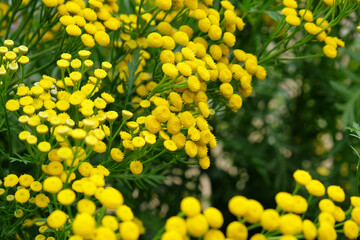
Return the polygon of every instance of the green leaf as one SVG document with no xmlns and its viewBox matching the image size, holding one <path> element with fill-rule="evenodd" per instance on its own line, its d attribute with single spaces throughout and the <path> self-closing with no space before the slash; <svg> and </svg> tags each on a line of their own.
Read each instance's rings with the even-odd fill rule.
<svg viewBox="0 0 360 240">
<path fill-rule="evenodd" d="M 278 13 L 273 11 L 263 11 L 270 16 L 274 21 L 279 22 L 281 21 L 282 17 L 283 16 Z"/>
<path fill-rule="evenodd" d="M 351 96 L 351 91 L 345 86 L 344 85 L 339 83 L 335 81 L 330 81 L 330 84 L 335 91 L 337 91 L 338 94 L 343 95 L 341 96 L 348 99 L 349 97 L 350 94 Z"/>
</svg>

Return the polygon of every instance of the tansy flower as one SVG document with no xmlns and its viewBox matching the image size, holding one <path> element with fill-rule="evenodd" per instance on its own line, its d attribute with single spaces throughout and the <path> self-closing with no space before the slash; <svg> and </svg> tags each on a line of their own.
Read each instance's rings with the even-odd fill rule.
<svg viewBox="0 0 360 240">
<path fill-rule="evenodd" d="M 297 170 L 293 173 L 293 177 L 298 184 L 305 185 L 309 183 L 312 179 L 311 175 L 306 171 L 302 170 Z"/>
<path fill-rule="evenodd" d="M 157 48 L 162 47 L 163 43 L 163 41 L 162 37 L 159 33 L 153 32 L 154 33 L 150 33 L 147 37 L 147 42 L 149 46 L 150 47 Z"/>
<path fill-rule="evenodd" d="M 111 209 L 116 209 L 122 205 L 124 201 L 122 194 L 117 189 L 110 187 L 106 187 L 102 193 L 101 194 L 99 200 L 104 207 Z"/>
<path fill-rule="evenodd" d="M 174 142 L 171 140 L 168 140 L 164 141 L 164 146 L 167 150 L 171 151 L 175 151 L 177 150 L 177 146 L 176 146 L 175 142 Z"/>
<path fill-rule="evenodd" d="M 138 175 L 142 173 L 143 169 L 143 165 L 140 161 L 136 160 L 133 160 L 130 164 L 130 170 L 134 175 Z"/>
<path fill-rule="evenodd" d="M 323 47 L 323 51 L 326 56 L 330 58 L 335 58 L 337 56 L 337 52 L 336 48 L 330 45 L 326 45 Z"/>
<path fill-rule="evenodd" d="M 102 31 L 99 31 L 95 33 L 94 37 L 96 42 L 101 46 L 107 46 L 110 42 L 110 38 L 108 34 L 106 32 Z"/>
<path fill-rule="evenodd" d="M 75 201 L 76 195 L 73 190 L 69 189 L 63 189 L 65 190 L 61 190 L 57 195 L 57 201 L 63 205 L 70 205 Z"/>
<path fill-rule="evenodd" d="M 42 190 L 42 184 L 38 181 L 33 181 L 30 185 L 31 190 L 35 192 L 38 192 Z"/>
<path fill-rule="evenodd" d="M 88 238 L 93 235 L 94 232 L 96 227 L 96 222 L 93 216 L 92 216 L 88 213 L 81 213 L 77 214 L 72 224 L 72 229 L 74 233 L 75 234 L 80 236 L 84 238 Z"/>
<path fill-rule="evenodd" d="M 132 221 L 126 221 L 121 223 L 120 224 L 120 235 L 122 239 L 138 239 L 140 234 L 139 226 Z"/>
<path fill-rule="evenodd" d="M 177 43 L 183 46 L 187 46 L 187 45 L 189 42 L 189 38 L 187 34 L 185 32 L 181 31 L 178 31 L 174 33 L 172 37 L 176 43 Z"/>
<path fill-rule="evenodd" d="M 209 227 L 205 217 L 201 214 L 197 214 L 196 216 L 190 217 L 186 219 L 186 223 L 189 234 L 197 238 L 203 236 L 207 231 Z"/>
<path fill-rule="evenodd" d="M 134 219 L 134 216 L 132 211 L 131 208 L 125 205 L 123 205 L 118 208 L 117 207 L 116 214 L 122 221 L 130 221 Z"/>
<path fill-rule="evenodd" d="M 247 239 L 248 233 L 247 229 L 245 225 L 239 222 L 235 221 L 233 222 L 231 222 L 227 227 L 226 232 L 226 236 L 230 238 L 236 238 L 243 239 Z"/>
<path fill-rule="evenodd" d="M 61 227 L 65 224 L 67 219 L 68 219 L 68 215 L 63 212 L 64 211 L 58 210 L 56 209 L 51 213 L 47 219 L 47 222 L 48 226 L 54 229 L 57 229 Z"/>
<path fill-rule="evenodd" d="M 22 189 L 20 189 L 16 191 L 15 196 L 15 200 L 20 203 L 24 203 L 28 201 L 30 197 L 30 195 L 29 190 L 28 190 L 24 188 Z"/>
<path fill-rule="evenodd" d="M 73 36 L 80 36 L 82 32 L 80 28 L 77 26 L 73 24 L 70 24 L 72 25 L 68 25 L 66 28 L 66 33 L 67 31 L 68 35 Z"/>
<path fill-rule="evenodd" d="M 332 185 L 327 188 L 327 193 L 331 199 L 337 202 L 343 202 L 345 199 L 345 195 L 344 191 L 341 187 Z"/>
<path fill-rule="evenodd" d="M 41 193 L 41 194 L 36 195 L 35 199 L 35 203 L 37 207 L 42 208 L 43 208 L 47 207 L 50 201 L 50 200 L 46 195 Z"/>
<path fill-rule="evenodd" d="M 20 104 L 17 100 L 11 99 L 7 101 L 6 104 L 6 109 L 9 111 L 15 111 L 19 110 L 20 106 Z"/>
<path fill-rule="evenodd" d="M 156 0 L 155 2 L 156 6 L 157 6 L 162 10 L 166 11 L 170 9 L 172 5 L 172 1 L 170 0 Z"/>
<path fill-rule="evenodd" d="M 316 180 L 312 180 L 307 184 L 305 186 L 309 193 L 315 196 L 319 197 L 324 195 L 325 193 L 325 188 L 323 184 L 320 181 Z"/>
<path fill-rule="evenodd" d="M 43 187 L 44 191 L 51 193 L 56 193 L 60 191 L 62 189 L 63 185 L 63 184 L 60 178 L 55 176 L 51 176 L 51 177 L 46 178 L 43 183 Z"/>
</svg>

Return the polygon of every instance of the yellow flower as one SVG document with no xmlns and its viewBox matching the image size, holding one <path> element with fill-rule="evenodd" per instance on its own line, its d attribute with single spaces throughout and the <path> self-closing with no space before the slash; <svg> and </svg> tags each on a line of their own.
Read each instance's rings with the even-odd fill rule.
<svg viewBox="0 0 360 240">
<path fill-rule="evenodd" d="M 337 51 L 335 47 L 330 45 L 326 45 L 323 47 L 323 51 L 325 55 L 329 58 L 335 58 L 337 55 Z"/>
<path fill-rule="evenodd" d="M 107 46 L 110 42 L 110 38 L 108 34 L 106 32 L 102 31 L 99 31 L 95 33 L 94 38 L 95 36 L 95 41 L 101 46 Z"/>
<path fill-rule="evenodd" d="M 38 192 L 42 190 L 42 184 L 38 181 L 33 181 L 30 185 L 31 190 L 35 192 Z"/>
<path fill-rule="evenodd" d="M 305 186 L 309 193 L 315 196 L 319 197 L 324 195 L 325 193 L 325 188 L 323 184 L 320 181 L 316 180 L 312 180 L 307 184 Z"/>
<path fill-rule="evenodd" d="M 102 193 L 101 194 L 99 200 L 101 204 L 105 207 L 109 209 L 116 209 L 122 205 L 124 201 L 122 194 L 116 189 L 112 187 L 106 187 Z"/>
<path fill-rule="evenodd" d="M 184 3 L 187 8 L 191 10 L 196 10 L 198 7 L 198 0 L 185 0 Z"/>
<path fill-rule="evenodd" d="M 280 220 L 280 216 L 278 212 L 276 210 L 272 209 L 266 209 L 262 214 L 260 219 L 261 225 L 263 228 L 269 231 L 272 231 L 278 228 Z"/>
<path fill-rule="evenodd" d="M 306 239 L 315 239 L 317 234 L 317 229 L 313 222 L 307 219 L 305 219 L 302 224 L 302 231 L 305 238 Z"/>
<path fill-rule="evenodd" d="M 10 111 L 15 111 L 19 110 L 20 106 L 20 104 L 17 100 L 11 99 L 12 100 L 8 100 L 6 103 L 6 109 Z"/>
<path fill-rule="evenodd" d="M 165 226 L 165 230 L 168 232 L 176 232 L 182 236 L 185 236 L 187 232 L 187 230 L 186 223 L 184 219 L 178 216 L 174 216 L 167 219 Z"/>
<path fill-rule="evenodd" d="M 172 36 L 172 37 L 176 43 L 177 43 L 183 46 L 187 46 L 187 45 L 189 42 L 189 36 L 184 32 L 182 31 L 179 31 L 175 32 Z"/>
<path fill-rule="evenodd" d="M 220 27 L 216 25 L 212 25 L 209 30 L 208 35 L 209 36 L 211 40 L 216 41 L 220 40 L 222 36 L 222 31 Z"/>
<path fill-rule="evenodd" d="M 116 211 L 116 215 L 121 219 L 119 220 L 126 221 L 130 221 L 134 219 L 134 216 L 132 211 L 131 208 L 125 205 L 121 205 Z"/>
<path fill-rule="evenodd" d="M 80 36 L 82 32 L 80 28 L 77 26 L 73 24 L 70 24 L 72 25 L 68 25 L 66 28 L 66 33 L 67 31 L 68 35 L 73 36 Z"/>
<path fill-rule="evenodd" d="M 73 139 L 80 140 L 84 139 L 87 134 L 85 130 L 79 128 L 72 130 L 70 133 L 70 134 Z"/>
<path fill-rule="evenodd" d="M 210 227 L 217 229 L 221 228 L 223 224 L 224 221 L 222 213 L 217 209 L 213 207 L 209 207 L 203 213 L 208 222 Z"/>
<path fill-rule="evenodd" d="M 302 222 L 301 217 L 295 214 L 290 213 L 288 214 L 282 215 L 280 218 L 280 223 L 279 228 L 282 234 L 287 234 L 291 235 L 296 234 L 301 232 L 302 228 Z"/>
<path fill-rule="evenodd" d="M 325 212 L 332 213 L 335 211 L 335 204 L 329 199 L 324 199 L 320 200 L 320 201 L 318 205 L 321 212 Z"/>
<path fill-rule="evenodd" d="M 226 229 L 226 236 L 229 238 L 240 240 L 244 240 L 247 239 L 248 235 L 248 231 L 245 225 L 244 224 L 237 221 L 234 221 L 229 224 Z"/>
<path fill-rule="evenodd" d="M 24 203 L 28 201 L 30 197 L 30 195 L 29 190 L 28 190 L 24 188 L 22 189 L 20 189 L 15 192 L 15 200 L 20 203 Z"/>
<path fill-rule="evenodd" d="M 250 200 L 247 201 L 247 210 L 245 213 L 244 218 L 245 218 L 247 222 L 252 223 L 252 224 L 258 222 L 260 219 L 261 215 L 263 211 L 263 207 L 258 201 L 250 199 Z"/>
<path fill-rule="evenodd" d="M 201 206 L 199 200 L 193 197 L 187 197 L 183 199 L 180 204 L 181 211 L 187 216 L 190 217 L 192 217 L 199 214 L 201 211 Z"/>
<path fill-rule="evenodd" d="M 178 74 L 178 70 L 174 64 L 170 63 L 166 63 L 162 65 L 162 69 L 165 75 L 169 76 L 171 78 L 175 78 Z"/>
<path fill-rule="evenodd" d="M 327 193 L 329 197 L 333 200 L 337 202 L 343 202 L 345 199 L 345 194 L 343 189 L 339 186 L 336 186 L 332 185 L 327 188 Z"/>
<path fill-rule="evenodd" d="M 14 174 L 11 174 L 7 175 L 4 179 L 4 186 L 7 187 L 13 187 L 17 185 L 19 181 L 19 178 Z"/>
<path fill-rule="evenodd" d="M 332 227 L 330 223 L 325 222 L 319 225 L 321 226 L 318 229 L 318 234 L 317 238 L 320 240 L 333 240 L 337 239 L 337 234 L 333 226 Z"/>
<path fill-rule="evenodd" d="M 181 62 L 177 64 L 177 68 L 180 73 L 181 74 L 185 76 L 190 76 L 192 74 L 192 70 L 190 66 L 186 63 L 185 62 Z"/>
<path fill-rule="evenodd" d="M 161 124 L 160 123 L 156 118 L 155 116 L 151 115 L 150 115 L 146 117 L 145 122 L 145 126 L 148 131 L 155 134 L 155 133 L 159 132 L 161 128 Z"/>
<path fill-rule="evenodd" d="M 166 11 L 170 9 L 172 5 L 172 1 L 170 0 L 156 0 L 155 2 L 156 6 L 157 6 L 162 10 Z"/>
<path fill-rule="evenodd" d="M 93 214 L 96 210 L 96 206 L 93 201 L 92 201 L 88 199 L 82 199 L 78 201 L 77 205 L 77 209 L 79 213 L 84 213 Z"/>
<path fill-rule="evenodd" d="M 42 0 L 43 3 L 48 7 L 56 7 L 58 3 L 58 1 L 56 0 Z"/>
<path fill-rule="evenodd" d="M 159 122 L 163 123 L 169 120 L 171 116 L 171 112 L 170 112 L 169 108 L 163 105 L 157 107 L 152 111 L 152 115 L 156 117 L 156 118 Z"/>
<path fill-rule="evenodd" d="M 293 197 L 290 193 L 284 192 L 279 192 L 278 194 L 277 192 L 275 199 L 278 206 L 283 210 L 289 212 L 293 211 L 294 205 L 294 201 Z"/>
<path fill-rule="evenodd" d="M 51 150 L 51 146 L 50 143 L 43 141 L 44 142 L 40 142 L 38 145 L 39 152 L 40 151 L 44 153 L 49 152 Z"/>
<path fill-rule="evenodd" d="M 344 235 L 349 239 L 356 239 L 359 233 L 359 229 L 357 223 L 351 220 L 346 220 L 344 226 L 343 225 Z"/>
<path fill-rule="evenodd" d="M 335 0 L 323 0 L 323 2 L 329 6 L 333 6 L 333 5 L 335 2 Z"/>
<path fill-rule="evenodd" d="M 49 216 L 47 219 L 47 222 L 48 226 L 54 229 L 57 229 L 61 227 L 66 223 L 68 217 L 69 216 L 62 211 L 60 210 L 54 210 Z"/>
<path fill-rule="evenodd" d="M 109 111 L 105 113 L 107 120 L 112 121 L 116 120 L 117 116 L 118 118 L 118 113 L 114 111 Z"/>
<path fill-rule="evenodd" d="M 197 154 L 197 147 L 196 143 L 195 143 L 192 141 L 186 141 L 185 146 L 185 151 L 186 153 L 189 157 L 194 158 Z"/>
<path fill-rule="evenodd" d="M 76 195 L 73 190 L 69 189 L 63 189 L 57 194 L 57 198 L 58 202 L 62 204 L 63 205 L 70 205 L 75 201 Z"/>
<path fill-rule="evenodd" d="M 29 187 L 34 180 L 34 179 L 31 175 L 27 174 L 24 174 L 19 177 L 19 182 L 21 186 L 25 187 Z"/>
<path fill-rule="evenodd" d="M 43 187 L 44 191 L 51 193 L 56 193 L 60 191 L 62 189 L 63 185 L 63 184 L 60 178 L 55 176 L 51 176 L 51 177 L 46 178 L 43 183 Z"/>
<path fill-rule="evenodd" d="M 130 164 L 130 170 L 134 175 L 138 175 L 142 173 L 143 169 L 143 165 L 140 161 L 136 160 L 133 160 Z"/>
<path fill-rule="evenodd" d="M 175 142 L 174 142 L 171 140 L 165 140 L 164 142 L 164 146 L 167 150 L 171 151 L 175 151 L 177 150 L 177 146 L 176 146 Z"/>
<path fill-rule="evenodd" d="M 161 35 L 159 33 L 153 32 L 154 33 L 150 33 L 147 37 L 147 42 L 149 46 L 150 47 L 157 48 L 162 47 L 163 43 L 163 39 Z"/>
<path fill-rule="evenodd" d="M 124 155 L 120 149 L 116 148 L 112 148 L 110 152 L 111 156 L 114 161 L 119 162 L 123 161 L 124 157 Z"/>
<path fill-rule="evenodd" d="M 208 230 L 209 226 L 207 221 L 203 214 L 197 214 L 197 215 L 190 217 L 187 218 L 186 221 L 187 228 L 190 235 L 197 238 L 203 236 Z"/>
<path fill-rule="evenodd" d="M 181 237 L 183 236 L 178 233 L 179 232 L 173 231 L 165 231 L 161 237 L 162 240 L 180 240 L 184 239 Z"/>
<path fill-rule="evenodd" d="M 93 216 L 92 216 L 88 213 L 78 213 L 75 218 L 72 224 L 72 229 L 74 233 L 75 234 L 80 236 L 84 238 L 88 238 L 92 237 L 96 227 L 96 222 Z"/>
<path fill-rule="evenodd" d="M 228 46 L 231 47 L 233 47 L 235 45 L 236 41 L 236 37 L 234 36 L 235 35 L 229 32 L 225 32 L 223 38 L 224 43 Z"/>
<path fill-rule="evenodd" d="M 165 49 L 169 50 L 173 50 L 175 47 L 175 42 L 173 38 L 169 36 L 164 36 L 162 37 L 163 41 L 163 46 L 161 46 Z"/>
<path fill-rule="evenodd" d="M 233 111 L 236 111 L 242 107 L 242 99 L 238 94 L 234 94 L 230 97 L 228 105 Z"/>
<path fill-rule="evenodd" d="M 311 10 L 307 9 L 303 9 L 299 10 L 299 15 L 304 18 L 305 21 L 309 22 L 313 22 L 313 15 Z"/>
<path fill-rule="evenodd" d="M 294 15 L 288 15 L 285 19 L 287 23 L 293 26 L 299 26 L 301 22 L 300 23 L 300 18 Z"/>
<path fill-rule="evenodd" d="M 121 239 L 127 240 L 138 239 L 140 234 L 139 226 L 132 221 L 126 221 L 121 223 L 120 224 L 120 233 Z"/>
<path fill-rule="evenodd" d="M 283 0 L 283 4 L 287 7 L 291 8 L 295 8 L 294 9 L 298 7 L 298 5 L 296 1 L 294 0 Z"/>
<path fill-rule="evenodd" d="M 146 142 L 145 142 L 144 138 L 140 137 L 135 137 L 132 139 L 132 143 L 134 147 L 140 148 L 144 146 Z"/>
</svg>

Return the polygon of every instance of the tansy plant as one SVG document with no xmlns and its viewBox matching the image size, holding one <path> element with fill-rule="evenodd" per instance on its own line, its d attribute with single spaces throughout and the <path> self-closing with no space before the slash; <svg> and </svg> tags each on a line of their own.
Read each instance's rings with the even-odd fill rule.
<svg viewBox="0 0 360 240">
<path fill-rule="evenodd" d="M 134 216 L 132 208 L 124 203 L 136 204 L 131 197 L 121 194 L 129 189 L 118 189 L 126 183 L 144 189 L 162 183 L 168 170 L 177 166 L 198 165 L 203 171 L 211 166 L 209 151 L 218 145 L 210 123 L 212 119 L 229 110 L 235 112 L 242 108 L 243 100 L 253 95 L 253 82 L 267 78 L 266 64 L 281 58 L 281 54 L 310 44 L 324 44 L 323 51 L 312 56 L 337 57 L 337 47 L 343 47 L 345 43 L 329 31 L 358 7 L 357 1 L 305 1 L 285 0 L 281 3 L 273 3 L 276 8 L 282 8 L 280 20 L 258 50 L 242 49 L 239 36 L 246 35 L 246 12 L 238 12 L 238 2 L 203 0 L 180 0 L 131 1 L 131 4 L 112 0 L 57 0 L 27 1 L 13 0 L 10 5 L 0 3 L 0 23 L 5 28 L 0 34 L 4 44 L 0 48 L 1 130 L 6 130 L 6 140 L 0 149 L 4 159 L 1 165 L 3 180 L 0 190 L 0 239 L 81 239 L 138 240 L 145 231 L 142 221 Z M 263 227 L 261 233 L 254 234 L 251 239 L 283 239 L 304 238 L 335 239 L 339 233 L 353 240 L 358 235 L 359 213 L 359 201 L 356 196 L 351 198 L 353 207 L 346 212 L 332 202 L 344 202 L 344 191 L 338 186 L 327 187 L 328 198 L 321 200 L 319 204 L 320 213 L 318 219 L 306 220 L 306 212 L 313 196 L 320 197 L 325 194 L 325 187 L 306 172 L 298 169 L 294 174 L 297 185 L 293 194 L 281 192 L 276 195 L 277 208 L 264 210 L 259 202 L 238 195 L 229 201 L 229 211 L 238 218 L 227 225 L 225 234 L 221 230 L 224 221 L 221 211 L 212 207 L 201 212 L 200 202 L 192 197 L 186 197 L 181 203 L 181 212 L 178 216 L 170 218 L 153 238 L 162 240 L 179 239 L 247 239 L 249 230 Z M 302 185 L 309 191 L 308 201 L 296 194 Z M 307 58 L 310 56 L 298 56 L 293 59 Z"/>
</svg>

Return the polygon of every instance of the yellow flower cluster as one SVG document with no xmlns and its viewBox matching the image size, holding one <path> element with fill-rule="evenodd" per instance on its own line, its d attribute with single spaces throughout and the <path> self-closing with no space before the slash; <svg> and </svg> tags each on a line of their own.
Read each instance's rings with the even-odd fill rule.
<svg viewBox="0 0 360 240">
<path fill-rule="evenodd" d="M 23 76 L 23 70 L 25 65 L 29 62 L 29 58 L 25 55 L 29 52 L 27 47 L 23 45 L 16 47 L 14 45 L 14 41 L 9 39 L 4 41 L 4 45 L 0 47 L 0 75 L 2 79 L 6 79 L 11 80 L 12 76 L 19 70 L 20 67 Z M 3 91 L 9 87 L 10 85 L 9 81 L 3 81 L 5 82 L 1 82 L 1 84 L 0 89 Z M 16 106 L 12 107 L 16 108 Z M 23 80 L 22 78 L 21 81 Z"/>
<path fill-rule="evenodd" d="M 323 51 L 326 56 L 330 58 L 335 58 L 337 55 L 337 47 L 344 47 L 345 43 L 337 37 L 332 37 L 328 35 L 331 31 L 331 27 L 333 23 L 330 24 L 326 19 L 328 18 L 328 14 L 326 17 L 314 16 L 314 15 L 310 8 L 300 9 L 297 12 L 298 5 L 296 0 L 283 0 L 284 7 L 282 10 L 283 15 L 286 16 L 285 20 L 289 25 L 293 26 L 297 26 L 302 25 L 308 34 L 316 36 L 316 39 L 320 42 L 324 42 L 325 44 L 323 48 Z M 332 7 L 334 1 L 330 0 L 324 0 L 323 2 L 330 7 Z M 305 23 L 301 22 L 305 20 Z"/>
<path fill-rule="evenodd" d="M 24 216 L 23 207 L 32 208 L 33 204 L 40 209 L 47 208 L 50 203 L 50 198 L 53 197 L 53 203 L 56 209 L 47 215 L 47 220 L 38 222 L 37 225 L 41 226 L 39 230 L 41 234 L 35 239 L 39 239 L 43 236 L 52 234 L 45 230 L 49 228 L 62 231 L 70 218 L 71 222 L 72 236 L 68 239 L 93 239 L 116 240 L 119 233 L 121 238 L 127 240 L 137 239 L 145 230 L 140 220 L 134 217 L 131 208 L 123 204 L 124 200 L 122 195 L 117 189 L 110 187 L 105 187 L 104 177 L 110 173 L 101 164 L 94 168 L 88 163 L 79 167 L 79 172 L 86 176 L 74 182 L 71 188 L 67 188 L 63 183 L 64 179 L 58 176 L 50 176 L 41 182 L 37 181 L 30 175 L 24 174 L 19 177 L 14 174 L 10 174 L 4 178 L 3 185 L 6 189 L 0 188 L 0 195 L 6 194 L 6 201 L 9 202 L 15 201 L 20 204 L 14 213 L 15 218 L 20 218 Z M 40 217 L 33 219 L 28 218 L 23 225 L 30 228 Z M 73 219 L 70 205 L 76 207 L 77 213 Z M 105 214 L 105 209 L 111 209 L 115 210 L 114 215 Z M 96 205 L 97 200 L 101 205 L 100 211 Z"/>
<path fill-rule="evenodd" d="M 118 12 L 119 8 L 116 1 L 110 0 L 105 1 L 91 0 L 87 2 L 81 0 L 73 1 L 75 0 L 68 1 L 46 0 L 41 1 L 49 8 L 57 7 L 57 11 L 60 17 L 59 21 L 65 28 L 68 35 L 76 37 L 80 36 L 84 46 L 91 48 L 95 46 L 95 42 L 101 46 L 107 46 L 110 42 L 108 31 L 115 31 L 120 28 L 121 22 L 118 17 L 113 16 L 113 14 Z"/>
<path fill-rule="evenodd" d="M 19 138 L 28 145 L 29 150 L 39 151 L 43 153 L 47 153 L 52 149 L 56 142 L 60 144 L 62 150 L 59 156 L 68 166 L 73 165 L 77 165 L 77 162 L 72 163 L 72 156 L 79 151 L 78 158 L 86 151 L 81 146 L 76 144 L 84 140 L 88 148 L 87 151 L 104 152 L 107 146 L 101 141 L 109 134 L 109 129 L 105 123 L 105 120 L 112 121 L 117 117 L 117 113 L 113 111 L 104 111 L 108 103 L 114 102 L 114 98 L 110 95 L 104 92 L 93 100 L 89 99 L 98 92 L 101 82 L 107 75 L 107 71 L 111 68 L 111 64 L 104 62 L 102 69 L 95 69 L 93 73 L 83 85 L 82 82 L 83 75 L 93 66 L 93 62 L 87 58 L 91 55 L 89 51 L 83 50 L 79 52 L 80 59 L 71 59 L 71 54 L 62 54 L 62 59 L 57 62 L 63 76 L 60 80 L 44 75 L 42 79 L 34 84 L 31 88 L 22 84 L 16 86 L 16 95 L 6 103 L 6 108 L 10 111 L 18 111 L 20 114 L 19 121 L 24 127 L 24 131 L 20 132 Z M 69 71 L 69 77 L 65 76 L 65 71 Z M 49 141 L 37 141 L 46 139 Z M 74 142 L 73 149 L 70 148 Z"/>
<path fill-rule="evenodd" d="M 343 202 L 345 199 L 345 193 L 341 187 L 333 185 L 327 187 L 327 191 L 328 198 L 322 198 L 318 203 L 319 213 L 314 221 L 305 218 L 308 207 L 314 197 L 321 197 L 325 195 L 325 187 L 320 181 L 312 179 L 311 175 L 307 172 L 303 170 L 296 170 L 293 175 L 297 185 L 293 194 L 283 192 L 279 192 L 275 198 L 277 205 L 277 209 L 265 209 L 258 201 L 241 196 L 235 196 L 231 198 L 228 204 L 228 210 L 238 219 L 227 225 L 225 233 L 220 230 L 224 222 L 223 214 L 215 207 L 210 207 L 201 212 L 201 204 L 195 197 L 187 197 L 182 200 L 180 205 L 181 213 L 177 216 L 171 217 L 166 221 L 165 230 L 162 235 L 162 240 L 178 239 L 186 239 L 186 236 L 191 237 L 201 237 L 205 240 L 210 240 L 215 239 L 219 240 L 224 239 L 244 240 L 246 239 L 259 240 L 272 238 L 277 239 L 318 239 L 325 240 L 337 239 L 343 235 L 348 239 L 356 239 L 359 233 L 360 217 L 360 198 L 357 196 L 351 196 L 351 205 L 348 211 L 344 212 L 341 207 L 336 205 L 334 202 Z M 306 188 L 309 194 L 308 201 L 296 192 L 303 186 Z M 262 232 L 249 236 L 249 230 L 259 227 L 263 228 Z M 185 220 L 182 216 L 186 216 Z"/>
</svg>

